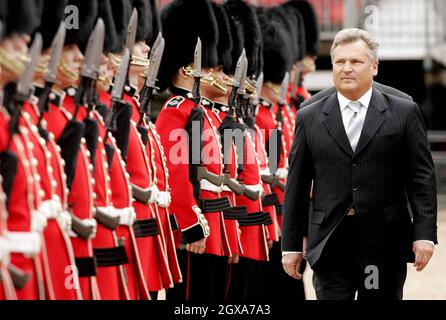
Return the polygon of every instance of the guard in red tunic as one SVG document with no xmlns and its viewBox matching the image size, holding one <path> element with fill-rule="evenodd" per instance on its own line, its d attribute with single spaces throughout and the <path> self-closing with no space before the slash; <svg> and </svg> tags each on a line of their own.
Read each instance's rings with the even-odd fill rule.
<svg viewBox="0 0 446 320">
<path fill-rule="evenodd" d="M 228 197 L 221 195 L 224 169 L 219 135 L 212 123 L 211 112 L 199 104 L 200 74 L 204 79 L 210 75 L 209 68 L 217 66 L 217 26 L 209 0 L 189 1 L 174 1 L 165 7 L 161 14 L 163 33 L 166 43 L 159 78 L 159 86 L 162 91 L 169 87 L 173 95 L 165 103 L 156 123 L 167 158 L 170 181 L 172 202 L 170 208 L 177 216 L 182 238 L 176 237 L 177 252 L 183 276 L 184 284 L 176 286 L 167 292 L 167 299 L 180 301 L 189 300 L 218 300 L 223 298 L 225 287 L 228 247 L 228 243 L 222 211 L 232 208 Z M 201 40 L 202 54 L 200 54 L 200 42 L 197 46 L 197 38 Z M 203 132 L 203 142 L 200 141 L 201 132 Z M 197 65 L 191 65 L 195 61 Z"/>
<path fill-rule="evenodd" d="M 241 241 L 243 248 L 239 264 L 234 267 L 234 272 L 229 293 L 229 298 L 238 300 L 243 299 L 262 299 L 263 275 L 262 276 L 263 265 L 269 258 L 266 230 L 265 226 L 271 223 L 269 215 L 263 211 L 262 201 L 263 193 L 263 187 L 261 179 L 259 158 L 256 154 L 254 120 L 251 116 L 252 108 L 250 95 L 255 94 L 255 86 L 256 78 L 261 69 L 260 51 L 261 47 L 260 39 L 261 37 L 258 19 L 254 9 L 242 1 L 227 1 L 225 5 L 229 12 L 229 16 L 242 26 L 244 38 L 244 46 L 246 50 L 247 67 L 246 80 L 242 80 L 239 88 L 234 88 L 238 94 L 237 102 L 234 107 L 237 115 L 237 128 L 247 130 L 244 135 L 243 156 L 243 167 L 239 169 L 238 180 L 245 185 L 246 191 L 241 195 L 236 195 L 237 206 L 245 206 L 248 214 L 246 219 L 240 220 L 241 236 Z M 231 100 L 229 107 L 233 108 Z M 237 144 L 237 149 L 241 148 Z"/>
<path fill-rule="evenodd" d="M 179 233 L 175 214 L 169 212 L 169 208 L 171 200 L 167 160 L 160 138 L 155 126 L 152 122 L 150 115 L 150 101 L 152 93 L 156 86 L 157 67 L 161 61 L 164 44 L 165 43 L 160 34 L 161 23 L 155 1 L 151 0 L 152 18 L 152 38 L 147 41 L 151 48 L 150 59 L 150 66 L 146 73 L 145 83 L 140 92 L 139 122 L 145 125 L 143 132 L 147 132 L 147 153 L 151 155 L 149 163 L 152 174 L 152 180 L 154 184 L 152 191 L 152 207 L 156 214 L 159 220 L 160 234 L 168 262 L 171 278 L 164 277 L 163 288 L 168 289 L 173 287 L 174 283 L 182 283 L 182 276 L 175 249 L 174 232 Z M 152 294 L 153 298 L 157 295 Z"/>
<path fill-rule="evenodd" d="M 148 63 L 148 56 L 150 48 L 146 43 L 151 37 L 152 32 L 149 11 L 149 3 L 144 1 L 132 1 L 138 15 L 138 23 L 136 31 L 136 38 L 132 50 L 129 69 L 128 82 L 123 99 L 127 102 L 129 110 L 126 114 L 130 116 L 127 121 L 121 121 L 120 124 L 128 130 L 128 150 L 123 150 L 121 146 L 121 150 L 126 160 L 127 168 L 132 186 L 132 192 L 134 200 L 133 205 L 136 212 L 136 220 L 133 226 L 139 253 L 141 259 L 142 277 L 139 282 L 139 294 L 142 299 L 148 299 L 151 292 L 154 299 L 157 292 L 163 288 L 163 283 L 172 284 L 172 278 L 169 270 L 168 259 L 163 244 L 163 240 L 160 230 L 160 220 L 154 207 L 153 201 L 150 196 L 154 185 L 150 162 L 152 154 L 147 152 L 148 130 L 145 122 L 139 122 L 139 97 L 136 93 L 140 90 L 144 83 L 144 76 Z M 124 130 L 118 127 L 118 132 Z"/>
<path fill-rule="evenodd" d="M 7 10 L 2 9 L 2 13 L 6 13 L 4 21 L 6 22 L 5 35 L 0 44 L 1 55 L 0 64 L 1 68 L 0 87 L 1 96 L 4 97 L 0 114 L 1 136 L 0 140 L 1 168 L 3 179 L 3 189 L 8 196 L 7 203 L 8 216 L 6 223 L 7 230 L 4 235 L 10 255 L 9 269 L 14 275 L 15 279 L 14 283 L 18 299 L 46 299 L 46 292 L 42 261 L 42 243 L 45 220 L 37 210 L 42 198 L 35 172 L 37 164 L 32 152 L 33 145 L 28 141 L 29 130 L 22 130 L 19 125 L 19 119 L 20 109 L 24 99 L 29 98 L 30 79 L 24 80 L 19 92 L 17 88 L 17 81 L 32 63 L 36 63 L 39 52 L 34 52 L 34 59 L 30 61 L 22 59 L 28 55 L 27 44 L 38 23 L 37 10 L 33 1 L 7 1 Z M 40 50 L 37 45 L 34 51 Z M 10 297 L 14 293 L 8 292 Z"/>
<path fill-rule="evenodd" d="M 39 30 L 43 36 L 43 52 L 34 79 L 35 91 L 29 102 L 25 103 L 22 109 L 22 126 L 30 131 L 29 139 L 33 144 L 33 153 L 38 161 L 37 172 L 39 177 L 40 187 L 44 193 L 43 200 L 38 210 L 44 214 L 47 221 L 44 233 L 44 248 L 45 252 L 44 263 L 45 278 L 52 281 L 47 299 L 66 300 L 82 299 L 79 287 L 77 274 L 73 268 L 75 262 L 73 250 L 68 233 L 71 229 L 71 217 L 66 209 L 68 191 L 63 161 L 60 153 L 60 149 L 54 140 L 54 136 L 46 130 L 46 121 L 41 119 L 49 103 L 42 92 L 51 90 L 51 83 L 55 81 L 56 68 L 59 57 L 57 55 L 57 47 L 62 47 L 64 42 L 63 29 L 60 25 L 63 17 L 66 3 L 62 1 L 59 5 L 49 6 L 47 2 L 43 2 L 43 9 Z M 47 83 L 45 88 L 45 79 L 49 79 Z M 43 101 L 38 101 L 41 96 Z M 50 55 L 53 51 L 55 56 Z M 53 42 L 53 48 L 50 47 Z"/>
<path fill-rule="evenodd" d="M 259 128 L 264 130 L 264 139 L 267 146 L 271 172 L 274 176 L 271 186 L 273 192 L 277 194 L 280 205 L 276 206 L 279 228 L 281 225 L 281 210 L 288 167 L 288 159 L 289 149 L 293 139 L 292 119 L 288 115 L 285 94 L 288 84 L 287 76 L 292 64 L 293 53 L 288 44 L 289 38 L 283 25 L 276 21 L 269 19 L 267 13 L 260 16 L 263 39 L 264 73 L 264 83 L 261 93 L 261 97 L 256 120 Z M 265 296 L 270 299 L 295 300 L 305 299 L 302 282 L 297 280 L 289 281 L 281 265 L 280 241 L 274 243 L 270 253 L 271 262 L 265 267 L 265 278 L 269 279 L 266 285 Z"/>
<path fill-rule="evenodd" d="M 9 168 L 8 172 L 3 172 L 3 165 L 1 161 L 3 160 L 3 151 L 0 156 L 0 213 L 0 300 L 15 300 L 16 296 L 14 287 L 8 268 L 10 257 L 10 252 L 7 240 L 5 237 L 7 218 L 7 196 L 3 190 L 3 177 L 1 176 L 1 172 L 7 175 L 7 179 L 13 179 L 15 175 L 15 168 Z M 0 2 L 0 43 L 3 37 L 5 31 L 6 11 L 6 1 Z M 7 136 L 8 128 L 8 118 L 7 114 L 0 113 L 0 131 L 2 136 Z M 3 100 L 3 82 L 0 88 L 0 112 L 5 112 L 2 106 Z M 4 140 L 0 143 L 4 146 Z M 0 78 L 1 76 L 1 67 L 0 69 Z"/>
<path fill-rule="evenodd" d="M 96 196 L 94 190 L 94 172 L 93 159 L 95 155 L 88 149 L 87 140 L 84 136 L 86 127 L 84 120 L 87 114 L 86 108 L 81 105 L 76 106 L 73 98 L 76 93 L 72 86 L 76 85 L 80 79 L 80 71 L 82 67 L 83 56 L 78 46 L 84 47 L 96 21 L 97 13 L 97 3 L 93 1 L 86 2 L 73 0 L 68 3 L 78 7 L 80 13 L 79 30 L 73 29 L 68 29 L 66 35 L 65 42 L 58 67 L 55 84 L 51 94 L 48 112 L 43 116 L 47 123 L 47 129 L 54 134 L 54 137 L 61 149 L 61 154 L 65 162 L 65 172 L 67 176 L 67 185 L 70 191 L 67 198 L 68 209 L 72 214 L 72 228 L 70 235 L 75 255 L 76 267 L 79 277 L 80 288 L 84 299 L 101 299 L 96 278 L 96 265 L 94 257 L 92 241 L 96 234 L 97 223 L 94 217 L 94 209 Z"/>
<path fill-rule="evenodd" d="M 17 299 L 13 283 L 9 272 L 8 267 L 10 256 L 9 248 L 7 240 L 5 236 L 6 232 L 6 221 L 7 217 L 6 204 L 6 195 L 3 191 L 2 185 L 3 181 L 2 177 L 0 175 L 0 300 L 13 300 Z M 1 125 L 0 130 L 5 130 L 5 128 Z"/>
</svg>

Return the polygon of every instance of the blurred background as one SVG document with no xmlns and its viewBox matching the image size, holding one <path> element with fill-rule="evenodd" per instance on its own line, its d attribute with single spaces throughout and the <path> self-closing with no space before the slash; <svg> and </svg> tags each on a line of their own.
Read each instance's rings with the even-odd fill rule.
<svg viewBox="0 0 446 320">
<path fill-rule="evenodd" d="M 330 48 L 336 33 L 342 29 L 353 27 L 364 29 L 374 34 L 380 43 L 379 56 L 380 62 L 379 73 L 375 80 L 384 84 L 392 86 L 411 95 L 420 107 L 429 133 L 429 140 L 436 167 L 439 196 L 439 246 L 431 262 L 423 273 L 416 273 L 410 266 L 405 289 L 405 299 L 446 299 L 446 277 L 443 273 L 446 265 L 446 64 L 446 1 L 442 0 L 308 0 L 314 7 L 319 21 L 321 48 L 316 64 L 316 72 L 306 76 L 304 86 L 312 93 L 332 86 Z M 256 6 L 273 6 L 287 1 L 285 0 L 250 0 L 246 1 Z M 314 294 L 311 283 L 311 270 L 306 270 L 305 275 L 307 297 L 313 300 Z M 169 0 L 157 0 L 160 7 L 171 1 Z"/>
</svg>

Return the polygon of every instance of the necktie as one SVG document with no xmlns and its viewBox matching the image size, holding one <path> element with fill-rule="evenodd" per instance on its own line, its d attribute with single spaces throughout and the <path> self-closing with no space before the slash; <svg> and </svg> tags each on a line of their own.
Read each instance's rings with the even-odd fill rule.
<svg viewBox="0 0 446 320">
<path fill-rule="evenodd" d="M 357 145 L 360 137 L 363 124 L 363 119 L 359 115 L 362 106 L 360 102 L 356 101 L 351 101 L 348 105 L 351 114 L 346 130 L 347 136 L 350 142 L 353 151 L 355 151 Z"/>
</svg>

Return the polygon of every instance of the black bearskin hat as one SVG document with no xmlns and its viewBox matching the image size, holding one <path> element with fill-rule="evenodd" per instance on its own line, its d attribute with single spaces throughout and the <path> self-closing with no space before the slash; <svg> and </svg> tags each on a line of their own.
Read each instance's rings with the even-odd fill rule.
<svg viewBox="0 0 446 320">
<path fill-rule="evenodd" d="M 39 32 L 41 33 L 43 42 L 42 51 L 46 50 L 50 47 L 54 37 L 60 25 L 63 20 L 65 15 L 64 11 L 68 1 L 66 0 L 60 0 L 54 3 L 54 1 L 44 0 L 42 3 L 42 9 L 40 21 Z"/>
<path fill-rule="evenodd" d="M 159 12 L 157 5 L 156 0 L 149 0 L 152 14 L 152 35 L 151 39 L 147 39 L 147 43 L 151 48 L 159 33 L 162 32 L 162 27 Z"/>
<path fill-rule="evenodd" d="M 306 55 L 317 55 L 319 52 L 319 45 L 320 47 L 319 38 L 319 29 L 316 15 L 314 9 L 311 4 L 304 0 L 292 0 L 287 3 L 288 6 L 294 6 L 300 13 L 304 21 L 305 32 L 306 36 Z"/>
<path fill-rule="evenodd" d="M 276 84 L 281 84 L 286 72 L 290 70 L 292 62 L 292 54 L 288 49 L 286 42 L 288 41 L 288 37 L 284 27 L 280 22 L 270 20 L 266 17 L 260 18 L 261 24 L 261 29 L 263 40 L 263 50 L 264 66 L 263 64 L 264 82 L 269 81 Z"/>
<path fill-rule="evenodd" d="M 224 73 L 231 75 L 235 72 L 237 62 L 244 48 L 244 44 L 243 29 L 241 23 L 231 17 L 227 14 L 230 29 L 230 33 L 232 38 L 232 42 L 233 46 L 232 45 L 231 60 L 226 64 L 222 64 Z M 227 8 L 223 7 L 225 10 Z"/>
<path fill-rule="evenodd" d="M 243 29 L 244 43 L 244 48 L 245 48 L 248 61 L 248 71 L 247 73 L 248 77 L 255 76 L 259 74 L 259 52 L 261 49 L 261 42 L 262 40 L 257 16 L 253 8 L 245 2 L 241 0 L 229 0 L 224 4 L 228 10 L 229 16 L 241 23 Z"/>
<path fill-rule="evenodd" d="M 149 41 L 152 37 L 152 15 L 149 0 L 132 0 L 133 8 L 137 8 L 138 18 L 138 24 L 135 41 Z"/>
<path fill-rule="evenodd" d="M 165 48 L 159 74 L 158 76 L 159 80 L 158 84 L 161 91 L 165 90 L 170 84 L 173 76 L 175 75 L 178 69 L 193 62 L 194 58 L 194 52 L 198 36 L 201 40 L 202 46 L 202 68 L 214 67 L 218 65 L 217 49 L 218 33 L 217 23 L 210 2 L 206 0 L 174 0 L 161 11 L 161 19 L 163 31 L 163 36 L 165 39 Z"/>
<path fill-rule="evenodd" d="M 67 26 L 65 42 L 65 45 L 77 44 L 83 53 L 84 51 L 90 35 L 94 28 L 96 21 L 98 8 L 98 4 L 96 1 L 74 0 L 69 0 L 68 6 L 73 6 L 77 7 L 79 14 L 78 29 L 74 28 L 68 28 L 71 26 Z M 66 19 L 73 14 L 69 9 L 66 13 Z"/>
<path fill-rule="evenodd" d="M 219 37 L 217 46 L 218 64 L 222 66 L 227 66 L 232 63 L 232 59 L 233 41 L 231 33 L 231 29 L 228 16 L 223 6 L 219 4 L 213 3 L 212 4 L 218 27 L 218 31 Z"/>
<path fill-rule="evenodd" d="M 115 53 L 121 52 L 124 48 L 125 40 L 127 33 L 128 24 L 132 13 L 132 8 L 131 4 L 129 0 L 110 0 L 112 12 L 116 33 L 116 38 L 115 47 L 110 52 Z"/>
<path fill-rule="evenodd" d="M 298 44 L 296 40 L 298 37 L 298 22 L 296 17 L 293 12 L 289 11 L 287 12 L 283 6 L 278 6 L 270 9 L 269 14 L 272 20 L 276 20 L 283 25 L 288 36 L 287 46 L 289 51 L 292 52 L 294 62 L 297 61 L 297 57 L 299 52 Z"/>
<path fill-rule="evenodd" d="M 32 35 L 38 26 L 40 21 L 40 16 L 39 8 L 40 4 L 34 0 L 1 0 L 1 2 L 6 2 L 2 5 L 6 8 L 2 8 L 3 13 L 0 14 L 3 24 L 4 32 L 4 36 L 8 36 L 14 33 Z"/>
<path fill-rule="evenodd" d="M 112 51 L 116 47 L 119 40 L 116 33 L 116 27 L 114 22 L 111 4 L 110 0 L 98 0 L 98 18 L 102 18 L 105 26 L 105 33 L 103 53 L 108 53 Z"/>
</svg>

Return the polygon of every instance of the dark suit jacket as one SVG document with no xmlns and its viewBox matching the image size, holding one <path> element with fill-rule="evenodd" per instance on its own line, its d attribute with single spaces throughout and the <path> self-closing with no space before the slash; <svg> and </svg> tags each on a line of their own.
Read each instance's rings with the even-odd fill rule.
<svg viewBox="0 0 446 320">
<path fill-rule="evenodd" d="M 283 207 L 282 251 L 302 251 L 302 238 L 308 234 L 307 255 L 310 265 L 314 265 L 323 253 L 323 249 L 333 231 L 346 215 L 347 209 L 353 206 L 357 211 L 356 217 L 360 236 L 358 240 L 365 258 L 386 254 L 400 261 L 410 261 L 414 258 L 411 250 L 413 241 L 422 239 L 437 242 L 436 218 L 437 214 L 436 185 L 434 166 L 422 117 L 416 103 L 387 94 L 382 93 L 374 89 L 360 138 L 355 152 L 352 151 L 343 123 L 336 92 L 308 106 L 297 113 L 295 137 L 290 154 L 290 165 Z M 313 212 L 308 217 L 309 196 L 312 179 L 313 181 Z M 413 213 L 413 222 L 408 211 L 409 203 Z"/>
<path fill-rule="evenodd" d="M 409 95 L 399 90 L 392 87 L 381 84 L 375 81 L 374 81 L 372 85 L 374 89 L 378 90 L 382 93 L 384 93 L 392 95 L 412 101 L 413 101 L 412 97 Z M 321 91 L 312 96 L 301 104 L 300 109 L 305 107 L 323 98 L 336 92 L 336 88 L 334 86 L 329 88 L 328 88 Z"/>
</svg>

